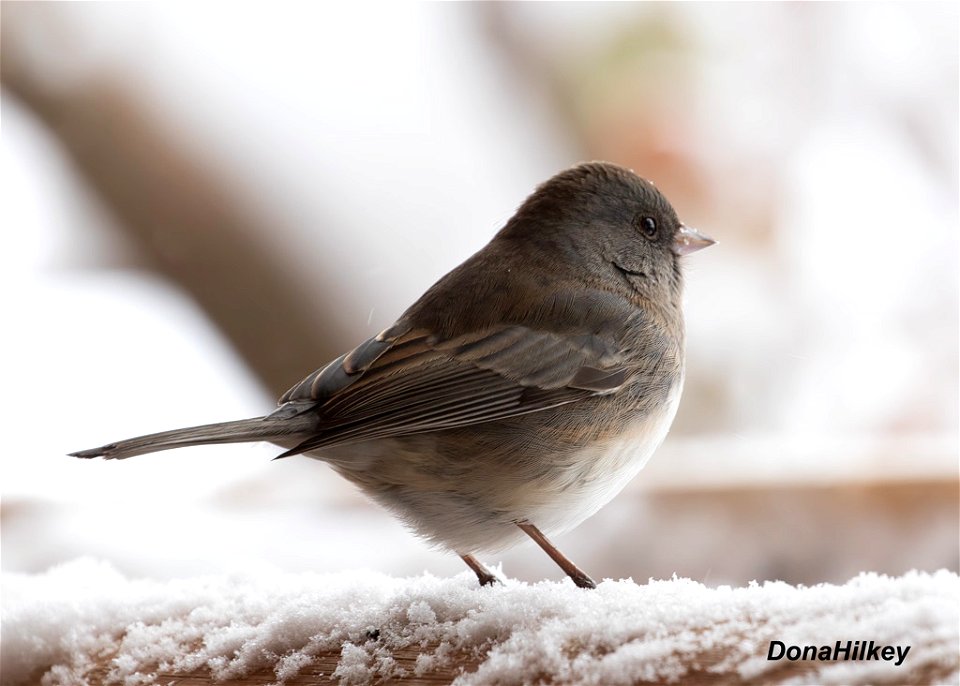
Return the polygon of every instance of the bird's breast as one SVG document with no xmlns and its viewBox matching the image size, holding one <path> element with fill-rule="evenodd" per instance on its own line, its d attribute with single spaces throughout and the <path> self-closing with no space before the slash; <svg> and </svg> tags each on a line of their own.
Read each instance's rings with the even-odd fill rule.
<svg viewBox="0 0 960 686">
<path fill-rule="evenodd" d="M 663 402 L 651 411 L 626 422 L 619 431 L 613 432 L 607 437 L 580 448 L 571 455 L 565 469 L 557 472 L 554 487 L 558 492 L 530 515 L 530 519 L 543 529 L 555 534 L 570 530 L 595 513 L 619 493 L 637 475 L 666 437 L 677 410 L 682 390 L 683 380 L 682 375 L 673 385 Z"/>
</svg>

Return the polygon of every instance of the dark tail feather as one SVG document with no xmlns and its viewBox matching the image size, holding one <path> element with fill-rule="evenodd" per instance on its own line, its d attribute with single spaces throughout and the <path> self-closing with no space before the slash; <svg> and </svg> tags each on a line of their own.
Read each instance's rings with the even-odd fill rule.
<svg viewBox="0 0 960 686">
<path fill-rule="evenodd" d="M 274 419 L 267 417 L 227 422 L 180 429 L 147 435 L 116 442 L 97 448 L 70 453 L 73 457 L 86 458 L 123 459 L 143 454 L 188 446 L 269 440 L 289 436 L 306 438 L 316 426 L 316 417 L 300 415 L 286 419 Z"/>
</svg>

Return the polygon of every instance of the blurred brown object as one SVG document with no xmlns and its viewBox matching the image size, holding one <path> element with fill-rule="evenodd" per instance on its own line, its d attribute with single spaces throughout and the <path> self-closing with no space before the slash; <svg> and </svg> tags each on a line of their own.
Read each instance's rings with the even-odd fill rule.
<svg viewBox="0 0 960 686">
<path fill-rule="evenodd" d="M 46 42 L 66 54 L 76 49 L 78 62 L 83 52 L 69 18 L 54 4 L 26 3 L 3 6 L 1 79 L 5 94 L 17 97 L 50 131 L 62 146 L 77 172 L 116 218 L 116 224 L 140 253 L 145 264 L 183 288 L 207 314 L 267 389 L 276 396 L 347 346 L 349 338 L 330 299 L 306 292 L 281 252 L 271 244 L 271 227 L 259 223 L 252 210 L 257 204 L 235 196 L 222 174 L 149 108 L 134 82 L 100 65 L 63 75 L 38 53 L 38 44 Z"/>
<path fill-rule="evenodd" d="M 955 478 L 896 480 L 865 477 L 859 482 L 662 489 L 648 493 L 646 498 L 624 498 L 582 525 L 583 535 L 573 542 L 589 549 L 576 551 L 577 545 L 568 545 L 576 559 L 591 559 L 590 543 L 602 530 L 607 539 L 634 542 L 608 551 L 603 574 L 619 578 L 667 578 L 674 573 L 710 584 L 744 585 L 753 580 L 781 580 L 791 584 L 844 583 L 864 569 L 897 577 L 912 570 L 960 569 L 956 542 L 960 533 L 960 505 Z"/>
<path fill-rule="evenodd" d="M 704 77 L 704 47 L 682 12 L 669 4 L 627 3 L 605 12 L 617 15 L 616 28 L 598 42 L 595 31 L 574 46 L 556 38 L 563 32 L 554 21 L 550 40 L 536 19 L 564 14 L 560 11 L 514 3 L 479 3 L 474 7 L 492 45 L 503 57 L 512 75 L 524 85 L 523 91 L 538 93 L 578 149 L 580 159 L 612 161 L 654 181 L 683 213 L 686 222 L 709 228 L 712 236 L 723 226 L 722 242 L 733 241 L 749 248 L 766 247 L 772 240 L 776 176 L 763 163 L 741 150 L 737 154 L 715 159 L 716 141 L 703 140 L 711 129 L 711 101 L 697 87 Z M 578 9 L 566 8 L 574 16 Z"/>
</svg>

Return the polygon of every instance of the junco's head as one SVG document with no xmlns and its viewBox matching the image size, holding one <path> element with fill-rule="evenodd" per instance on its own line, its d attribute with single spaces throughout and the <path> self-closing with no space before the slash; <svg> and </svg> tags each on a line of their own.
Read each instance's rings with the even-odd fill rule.
<svg viewBox="0 0 960 686">
<path fill-rule="evenodd" d="M 680 282 L 679 258 L 716 242 L 682 223 L 668 200 L 652 183 L 621 167 L 603 162 L 592 162 L 578 165 L 556 175 L 542 184 L 531 194 L 497 237 L 535 244 L 541 249 L 557 250 L 564 254 L 566 261 L 583 263 L 594 273 L 608 271 L 611 266 L 633 287 L 648 290 L 669 289 L 679 294 Z"/>
</svg>

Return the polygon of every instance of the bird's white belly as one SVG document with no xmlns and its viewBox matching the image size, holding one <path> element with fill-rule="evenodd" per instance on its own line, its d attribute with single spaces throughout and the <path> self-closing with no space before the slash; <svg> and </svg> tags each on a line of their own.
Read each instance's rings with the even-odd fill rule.
<svg viewBox="0 0 960 686">
<path fill-rule="evenodd" d="M 616 438 L 602 444 L 583 448 L 576 458 L 576 474 L 567 474 L 568 483 L 563 485 L 564 495 L 546 502 L 533 513 L 530 520 L 543 530 L 552 534 L 558 534 L 572 529 L 591 516 L 612 499 L 637 475 L 666 437 L 677 410 L 682 389 L 682 380 L 675 385 L 659 413 L 637 420 Z"/>
</svg>

